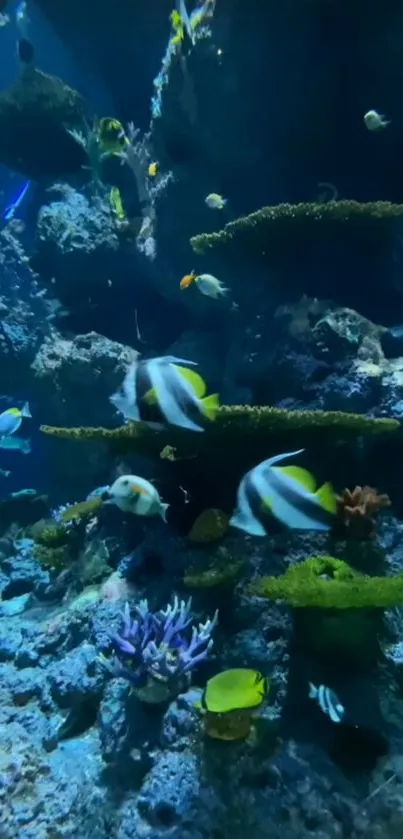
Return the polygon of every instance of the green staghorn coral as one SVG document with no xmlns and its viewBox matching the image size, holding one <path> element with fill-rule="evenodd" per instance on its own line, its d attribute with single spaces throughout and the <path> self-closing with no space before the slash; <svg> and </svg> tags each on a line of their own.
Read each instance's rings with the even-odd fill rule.
<svg viewBox="0 0 403 839">
<path fill-rule="evenodd" d="M 191 238 L 190 243 L 195 253 L 204 254 L 218 248 L 241 244 L 247 241 L 261 243 L 264 239 L 267 245 L 271 242 L 271 237 L 278 237 L 282 232 L 288 236 L 292 228 L 297 226 L 305 229 L 313 225 L 340 225 L 346 222 L 362 227 L 375 226 L 403 216 L 403 204 L 395 204 L 383 201 L 363 203 L 351 200 L 343 200 L 324 203 L 300 203 L 295 205 L 286 203 L 264 207 L 247 216 L 239 218 L 225 225 L 222 230 L 210 233 L 201 233 Z"/>
<path fill-rule="evenodd" d="M 296 565 L 291 565 L 281 577 L 266 577 L 253 582 L 249 587 L 249 593 L 273 600 L 282 600 L 296 608 L 346 609 L 387 608 L 403 603 L 403 573 L 393 577 L 370 577 L 357 573 L 343 561 L 327 556 L 319 556 L 310 558 Z"/>
</svg>

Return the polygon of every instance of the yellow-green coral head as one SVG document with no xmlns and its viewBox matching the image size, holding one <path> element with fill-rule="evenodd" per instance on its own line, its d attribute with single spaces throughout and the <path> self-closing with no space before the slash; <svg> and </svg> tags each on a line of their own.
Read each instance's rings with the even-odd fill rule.
<svg viewBox="0 0 403 839">
<path fill-rule="evenodd" d="M 306 470 L 296 466 L 278 467 L 274 465 L 283 460 L 300 454 L 304 449 L 275 456 L 264 461 L 246 474 L 240 484 L 237 497 L 237 508 L 230 521 L 231 525 L 255 536 L 266 536 L 269 511 L 285 525 L 293 529 L 327 531 L 333 526 L 337 505 L 336 497 L 330 484 L 325 484 L 318 489 L 312 475 Z"/>
<path fill-rule="evenodd" d="M 256 670 L 244 668 L 236 668 L 223 671 L 210 679 L 207 684 L 202 697 L 202 706 L 211 713 L 222 714 L 237 710 L 253 709 L 259 707 L 267 696 L 269 689 L 269 680 Z"/>
<path fill-rule="evenodd" d="M 122 124 L 118 119 L 105 117 L 99 120 L 96 130 L 99 144 L 101 150 L 104 154 L 119 155 L 129 143 Z"/>
</svg>

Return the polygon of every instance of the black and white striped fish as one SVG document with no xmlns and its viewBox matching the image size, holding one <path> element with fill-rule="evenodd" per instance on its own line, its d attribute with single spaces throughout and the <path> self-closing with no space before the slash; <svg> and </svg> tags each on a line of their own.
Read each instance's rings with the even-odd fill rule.
<svg viewBox="0 0 403 839">
<path fill-rule="evenodd" d="M 335 723 L 340 723 L 344 717 L 345 709 L 335 692 L 328 687 L 322 684 L 317 687 L 312 683 L 309 683 L 309 698 L 314 699 L 318 704 L 322 711 Z"/>
<path fill-rule="evenodd" d="M 292 529 L 325 531 L 331 529 L 336 511 L 336 497 L 330 484 L 326 483 L 317 490 L 315 479 L 308 471 L 296 466 L 283 467 L 275 465 L 285 459 L 299 455 L 303 449 L 274 456 L 259 464 L 247 473 L 242 479 L 238 489 L 236 509 L 230 521 L 231 525 L 255 536 L 265 536 L 267 532 L 267 525 L 270 513 L 285 525 Z"/>
<path fill-rule="evenodd" d="M 170 356 L 151 359 L 133 362 L 126 374 L 120 390 L 109 399 L 127 420 L 140 421 L 145 419 L 147 406 L 157 405 L 166 423 L 195 431 L 203 431 L 203 419 L 214 420 L 219 407 L 218 394 L 205 395 L 207 385 L 196 371 L 180 366 L 184 364 L 194 367 L 196 363 Z"/>
</svg>

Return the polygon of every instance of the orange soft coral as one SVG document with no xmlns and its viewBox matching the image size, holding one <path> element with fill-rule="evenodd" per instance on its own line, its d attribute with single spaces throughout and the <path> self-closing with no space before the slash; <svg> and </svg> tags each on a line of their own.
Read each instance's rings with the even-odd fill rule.
<svg viewBox="0 0 403 839">
<path fill-rule="evenodd" d="M 373 517 L 378 511 L 386 507 L 390 506 L 390 500 L 387 494 L 380 494 L 377 489 L 367 486 L 356 486 L 354 490 L 344 489 L 341 495 L 337 496 L 337 514 L 340 522 L 349 535 L 355 538 L 363 539 L 368 538 L 371 534 L 374 526 Z"/>
</svg>

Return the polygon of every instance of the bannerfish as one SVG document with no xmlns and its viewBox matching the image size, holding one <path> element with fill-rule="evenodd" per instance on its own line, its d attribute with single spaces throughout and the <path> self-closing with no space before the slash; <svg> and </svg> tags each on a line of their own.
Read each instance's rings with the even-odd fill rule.
<svg viewBox="0 0 403 839">
<path fill-rule="evenodd" d="M 127 420 L 141 421 L 147 406 L 156 405 L 168 425 L 173 425 L 195 431 L 204 431 L 203 427 L 197 422 L 204 418 L 214 421 L 220 404 L 216 393 L 205 397 L 206 385 L 201 376 L 194 371 L 178 365 L 188 364 L 196 367 L 195 363 L 171 356 L 166 356 L 142 361 L 135 361 L 127 371 L 120 391 L 110 397 L 111 401 Z"/>
<path fill-rule="evenodd" d="M 163 502 L 156 488 L 150 482 L 145 479 L 135 475 L 124 475 L 117 478 L 115 481 L 105 493 L 106 503 L 114 503 L 121 511 L 143 516 L 154 516 L 159 515 L 165 521 L 169 504 Z"/>
<path fill-rule="evenodd" d="M 344 717 L 345 709 L 341 703 L 335 692 L 328 687 L 322 684 L 317 687 L 313 684 L 309 682 L 309 698 L 316 700 L 316 701 L 323 712 L 335 723 L 340 723 Z"/>
<path fill-rule="evenodd" d="M 21 425 L 23 418 L 31 418 L 31 414 L 28 403 L 25 403 L 22 409 L 12 408 L 6 410 L 0 414 L 0 438 L 8 437 L 16 432 Z"/>
<path fill-rule="evenodd" d="M 221 210 L 226 206 L 227 200 L 223 198 L 220 194 L 214 193 L 209 193 L 205 199 L 205 202 L 210 209 L 216 209 Z"/>
<path fill-rule="evenodd" d="M 380 114 L 375 110 L 369 110 L 364 116 L 364 123 L 367 129 L 372 132 L 381 130 L 387 127 L 390 123 L 390 121 L 386 120 L 384 115 Z"/>
<path fill-rule="evenodd" d="M 218 299 L 225 296 L 230 290 L 222 284 L 217 278 L 209 274 L 202 274 L 195 277 L 194 280 L 195 284 L 200 292 L 204 295 L 214 299 Z"/>
<path fill-rule="evenodd" d="M 11 451 L 19 451 L 24 454 L 29 454 L 31 451 L 31 444 L 29 439 L 24 439 L 17 436 L 7 436 L 0 439 L 0 449 Z"/>
<path fill-rule="evenodd" d="M 185 0 L 178 0 L 178 9 L 181 21 L 185 31 L 190 40 L 193 47 L 195 43 L 195 36 L 187 10 Z"/>
<path fill-rule="evenodd" d="M 114 156 L 119 156 L 125 148 L 131 144 L 126 134 L 123 125 L 119 120 L 109 117 L 103 117 L 98 122 L 95 130 L 100 150 L 102 154 Z"/>
<path fill-rule="evenodd" d="M 337 504 L 333 489 L 329 483 L 325 483 L 320 489 L 316 489 L 316 484 L 312 475 L 306 470 L 296 466 L 278 467 L 274 465 L 285 459 L 296 456 L 305 450 L 300 450 L 275 456 L 264 461 L 251 470 L 242 478 L 237 495 L 237 507 L 230 521 L 231 525 L 255 536 L 265 536 L 267 532 L 266 526 L 269 512 L 279 520 L 290 529 L 328 531 L 332 526 Z"/>
</svg>

